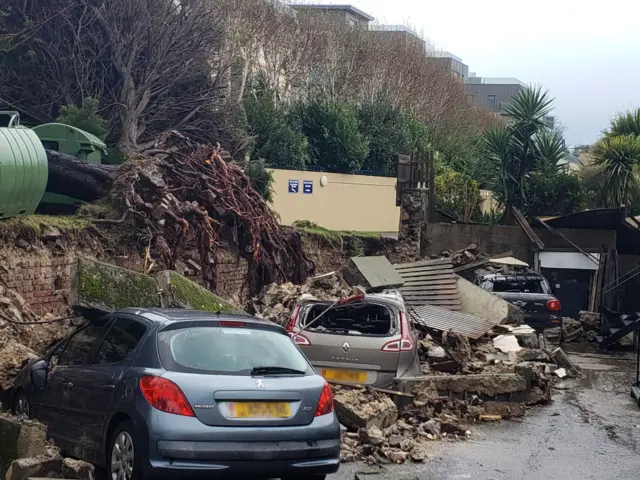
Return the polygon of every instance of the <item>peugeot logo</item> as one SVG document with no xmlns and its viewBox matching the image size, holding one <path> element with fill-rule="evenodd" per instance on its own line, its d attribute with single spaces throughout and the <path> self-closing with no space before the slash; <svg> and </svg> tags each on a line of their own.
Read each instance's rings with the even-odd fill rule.
<svg viewBox="0 0 640 480">
<path fill-rule="evenodd" d="M 254 380 L 256 385 L 256 388 L 265 388 L 263 381 L 264 380 L 259 379 L 255 379 L 257 380 Z"/>
<path fill-rule="evenodd" d="M 342 348 L 344 352 L 348 352 L 350 349 L 350 344 L 348 342 L 344 342 L 342 345 Z"/>
</svg>

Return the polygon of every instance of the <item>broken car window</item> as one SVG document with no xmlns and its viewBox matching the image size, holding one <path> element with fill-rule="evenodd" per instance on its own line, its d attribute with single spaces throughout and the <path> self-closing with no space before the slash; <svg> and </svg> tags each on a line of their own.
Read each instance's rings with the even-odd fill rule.
<svg viewBox="0 0 640 480">
<path fill-rule="evenodd" d="M 387 336 L 395 327 L 394 315 L 390 309 L 382 305 L 364 302 L 359 302 L 333 308 L 327 312 L 309 327 L 309 331 L 353 335 Z M 328 303 L 319 303 L 313 305 L 308 309 L 303 326 L 311 322 L 331 304 Z"/>
</svg>

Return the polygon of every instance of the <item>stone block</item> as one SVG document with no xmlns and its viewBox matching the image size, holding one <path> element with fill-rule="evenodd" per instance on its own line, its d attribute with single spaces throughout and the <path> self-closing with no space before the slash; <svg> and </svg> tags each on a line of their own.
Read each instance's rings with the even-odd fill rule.
<svg viewBox="0 0 640 480">
<path fill-rule="evenodd" d="M 47 477 L 60 472 L 62 465 L 62 459 L 58 457 L 54 457 L 43 455 L 35 457 L 21 458 L 13 461 L 9 467 L 5 476 L 5 480 L 26 480 L 35 477 Z"/>
<path fill-rule="evenodd" d="M 34 421 L 21 421 L 10 416 L 0 415 L 0 475 L 3 475 L 13 461 L 20 458 L 34 457 L 40 455 L 44 455 L 46 451 L 46 427 L 41 423 Z"/>
<path fill-rule="evenodd" d="M 397 380 L 398 388 L 402 391 L 416 395 L 423 391 L 436 389 L 440 394 L 447 394 L 448 392 L 484 395 L 493 397 L 493 396 L 526 391 L 527 387 L 527 381 L 523 376 L 515 374 L 479 374 L 475 375 L 439 375 L 404 378 Z"/>
</svg>

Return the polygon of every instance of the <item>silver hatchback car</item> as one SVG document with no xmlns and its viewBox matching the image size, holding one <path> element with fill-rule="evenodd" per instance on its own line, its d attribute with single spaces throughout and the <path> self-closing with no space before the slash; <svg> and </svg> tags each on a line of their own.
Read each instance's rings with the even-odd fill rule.
<svg viewBox="0 0 640 480">
<path fill-rule="evenodd" d="M 409 319 L 403 298 L 399 292 L 389 291 L 384 293 L 363 295 L 335 303 L 319 300 L 310 296 L 303 296 L 299 300 L 286 327 L 289 333 L 319 373 L 330 382 L 379 386 L 390 385 L 397 377 L 419 375 L 420 363 L 417 346 L 417 335 Z"/>
</svg>

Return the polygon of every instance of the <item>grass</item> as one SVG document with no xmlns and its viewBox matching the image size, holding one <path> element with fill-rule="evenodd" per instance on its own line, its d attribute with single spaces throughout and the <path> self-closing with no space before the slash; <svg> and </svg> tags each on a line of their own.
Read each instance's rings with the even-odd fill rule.
<svg viewBox="0 0 640 480">
<path fill-rule="evenodd" d="M 52 227 L 58 229 L 63 234 L 75 234 L 79 233 L 91 225 L 88 221 L 78 216 L 56 216 L 33 214 L 35 215 L 29 215 L 0 220 L 0 233 L 5 234 L 15 233 L 25 235 L 34 238 L 40 237 L 47 227 Z"/>
<path fill-rule="evenodd" d="M 367 232 L 341 231 L 330 230 L 309 221 L 296 221 L 293 226 L 298 230 L 307 234 L 320 237 L 326 241 L 331 245 L 335 247 L 339 247 L 344 254 L 348 257 L 360 256 L 364 254 L 364 248 L 363 241 L 382 238 L 379 234 Z"/>
</svg>

